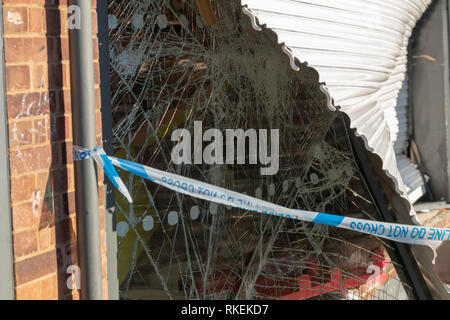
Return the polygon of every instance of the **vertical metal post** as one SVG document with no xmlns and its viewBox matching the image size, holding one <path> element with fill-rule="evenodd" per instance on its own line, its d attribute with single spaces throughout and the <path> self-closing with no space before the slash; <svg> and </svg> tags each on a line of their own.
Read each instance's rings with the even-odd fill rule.
<svg viewBox="0 0 450 320">
<path fill-rule="evenodd" d="M 92 12 L 91 1 L 83 0 L 68 0 L 68 11 L 75 15 L 79 15 L 79 25 L 69 30 L 70 71 L 73 135 L 73 144 L 86 148 L 93 149 L 96 145 L 96 132 L 93 51 Z M 75 188 L 77 219 L 78 251 L 78 258 L 81 270 L 81 299 L 97 300 L 102 299 L 102 272 L 101 257 L 98 191 L 96 173 L 93 160 L 75 161 Z"/>
<path fill-rule="evenodd" d="M 7 124 L 5 74 L 4 64 L 5 60 L 3 40 L 3 11 L 2 2 L 0 2 L 0 181 L 2 181 L 2 188 L 0 188 L 0 257 L 2 262 L 0 264 L 0 300 L 10 300 L 14 299 L 14 286 L 13 263 L 12 234 L 11 208 L 10 205 L 10 189 L 8 137 L 8 133 Z"/>
</svg>

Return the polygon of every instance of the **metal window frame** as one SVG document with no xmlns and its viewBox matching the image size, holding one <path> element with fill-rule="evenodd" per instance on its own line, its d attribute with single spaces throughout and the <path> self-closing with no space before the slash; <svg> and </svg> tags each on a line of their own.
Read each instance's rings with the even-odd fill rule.
<svg viewBox="0 0 450 320">
<path fill-rule="evenodd" d="M 100 84 L 102 127 L 103 147 L 107 154 L 113 154 L 112 139 L 112 115 L 111 98 L 110 75 L 109 39 L 108 16 L 108 0 L 97 0 L 97 7 L 98 35 L 99 52 Z M 118 266 L 117 257 L 118 251 L 117 247 L 116 212 L 114 196 L 115 186 L 105 177 L 104 181 L 105 189 L 104 199 L 105 207 L 105 227 L 106 237 L 108 294 L 109 300 L 119 300 Z"/>
<path fill-rule="evenodd" d="M 5 71 L 5 59 L 3 33 L 3 5 L 0 1 L 0 105 L 1 103 L 0 112 L 0 179 L 3 183 L 3 187 L 0 190 L 0 256 L 2 261 L 0 264 L 0 300 L 11 300 L 15 299 L 14 286 L 13 247 L 12 238 L 12 213 L 10 199 L 10 179 L 8 129 L 7 121 L 6 102 Z"/>
<path fill-rule="evenodd" d="M 390 207 L 373 167 L 368 153 L 361 138 L 357 137 L 352 129 L 350 129 L 350 121 L 348 117 L 344 115 L 345 127 L 347 131 L 347 136 L 354 155 L 355 159 L 373 200 L 377 210 L 378 218 L 382 221 L 392 223 L 398 223 L 393 212 L 388 208 Z M 406 292 L 410 299 L 429 300 L 433 299 L 431 293 L 425 281 L 411 250 L 410 246 L 402 243 L 389 241 L 391 244 L 391 248 L 387 248 L 392 260 L 398 264 L 403 266 L 404 270 L 397 270 L 399 276 L 402 281 L 410 284 L 415 292 Z"/>
<path fill-rule="evenodd" d="M 444 90 L 445 112 L 445 119 L 447 159 L 447 184 L 448 182 L 447 199 L 449 202 L 450 198 L 450 63 L 449 59 L 450 51 L 450 10 L 448 1 L 442 1 L 442 16 L 443 38 L 444 72 Z"/>
</svg>

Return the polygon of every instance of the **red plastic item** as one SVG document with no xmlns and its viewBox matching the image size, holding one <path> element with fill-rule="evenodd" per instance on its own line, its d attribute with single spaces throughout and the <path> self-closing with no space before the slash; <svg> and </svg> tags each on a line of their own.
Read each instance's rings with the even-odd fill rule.
<svg viewBox="0 0 450 320">
<path fill-rule="evenodd" d="M 378 249 L 373 250 L 373 253 L 369 259 L 373 261 L 373 264 L 379 267 L 381 271 L 382 270 L 383 270 L 386 264 L 386 259 L 385 259 L 383 251 L 381 249 L 377 248 Z"/>
<path fill-rule="evenodd" d="M 357 275 L 350 278 L 345 278 L 340 270 L 334 269 L 330 269 L 330 281 L 323 284 L 312 284 L 309 275 L 304 275 L 298 278 L 298 282 L 299 290 L 291 294 L 282 296 L 281 299 L 298 300 L 302 300 L 307 299 L 327 293 L 338 291 L 345 295 L 347 290 L 350 289 L 356 288 L 368 283 L 369 277 L 372 282 L 384 283 L 388 279 L 388 275 L 382 272 L 379 275 L 367 274 L 364 269 L 361 268 L 353 271 L 353 272 L 357 271 Z"/>
<path fill-rule="evenodd" d="M 348 289 L 354 289 L 366 284 L 378 283 L 382 284 L 388 280 L 388 275 L 382 272 L 378 274 L 368 274 L 364 268 L 359 268 L 351 271 L 352 276 L 347 278 L 337 269 L 330 269 L 329 274 L 330 280 L 323 283 L 312 283 L 310 275 L 303 275 L 297 278 L 297 281 L 293 280 L 287 280 L 273 279 L 262 276 L 258 277 L 254 288 L 258 295 L 263 299 L 274 299 L 303 300 L 315 297 L 324 294 L 332 292 L 340 292 L 345 295 Z M 195 283 L 196 287 L 199 292 L 204 292 L 208 295 L 225 291 L 229 291 L 236 294 L 242 280 L 230 272 L 215 272 L 209 276 L 205 289 L 203 285 L 202 277 L 195 277 Z M 297 283 L 298 290 L 294 291 L 295 289 Z"/>
<path fill-rule="evenodd" d="M 263 276 L 259 276 L 256 281 L 254 288 L 260 299 L 278 299 L 303 300 L 315 297 L 324 294 L 332 292 L 339 292 L 345 295 L 349 289 L 354 289 L 366 284 L 371 285 L 376 283 L 382 284 L 388 280 L 389 276 L 382 272 L 386 264 L 386 260 L 381 249 L 375 249 L 369 259 L 373 265 L 378 267 L 381 272 L 369 273 L 363 268 L 351 269 L 348 274 L 352 277 L 345 276 L 340 270 L 331 268 L 326 272 L 321 271 L 318 263 L 315 259 L 311 258 L 308 263 L 308 267 L 306 273 L 296 279 L 276 279 Z M 203 285 L 203 280 L 200 274 L 194 277 L 194 282 L 198 292 L 203 292 L 208 295 L 227 292 L 236 294 L 241 284 L 241 279 L 236 275 L 230 271 L 224 271 L 222 272 L 215 272 L 210 275 L 206 282 L 206 286 Z M 328 281 L 322 281 L 328 278 Z"/>
</svg>

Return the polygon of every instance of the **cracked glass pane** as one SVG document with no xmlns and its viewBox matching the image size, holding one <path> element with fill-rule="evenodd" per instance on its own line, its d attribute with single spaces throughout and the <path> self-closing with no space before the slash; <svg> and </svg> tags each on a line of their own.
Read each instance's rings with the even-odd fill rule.
<svg viewBox="0 0 450 320">
<path fill-rule="evenodd" d="M 269 31 L 254 32 L 247 16 L 242 13 L 239 1 L 212 1 L 217 24 L 207 27 L 195 1 L 170 0 L 132 1 L 109 0 L 109 17 L 114 146 L 115 156 L 213 184 L 288 207 L 372 219 L 376 218 L 376 210 L 359 171 L 348 142 L 341 114 L 329 110 L 316 73 L 303 64 L 299 73 L 290 69 L 289 60 L 281 51 L 274 34 Z M 211 203 L 173 192 L 129 173 L 119 171 L 134 200 L 132 205 L 117 191 L 118 270 L 121 299 L 400 299 L 412 288 L 399 280 L 394 268 L 400 268 L 389 258 L 386 248 L 390 245 L 377 238 L 325 226 L 258 214 Z M 179 127 L 188 130 L 193 138 L 195 121 L 201 121 L 203 131 L 214 128 L 225 134 L 226 129 L 280 129 L 280 167 L 275 175 L 260 175 L 261 164 L 248 164 L 252 154 L 247 153 L 245 164 L 174 164 L 170 156 L 175 143 L 171 140 L 172 132 Z"/>
</svg>

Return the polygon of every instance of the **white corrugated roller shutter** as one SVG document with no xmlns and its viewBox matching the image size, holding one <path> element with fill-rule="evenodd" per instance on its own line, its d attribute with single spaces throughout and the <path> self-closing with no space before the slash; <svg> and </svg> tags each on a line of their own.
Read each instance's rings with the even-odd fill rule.
<svg viewBox="0 0 450 320">
<path fill-rule="evenodd" d="M 407 65 L 407 47 L 413 28 L 432 0 L 311 0 L 307 1 L 291 0 L 241 0 L 244 12 L 249 15 L 256 30 L 261 30 L 261 25 L 271 29 L 278 35 L 278 42 L 283 45 L 283 50 L 290 56 L 292 68 L 298 70 L 294 58 L 306 63 L 317 70 L 325 91 L 330 95 L 331 107 L 338 108 L 350 117 L 351 125 L 364 140 L 368 150 L 378 155 L 383 161 L 383 168 L 388 176 L 392 178 L 399 193 L 412 202 L 416 201 L 424 182 L 416 167 L 399 151 L 402 150 L 401 142 L 407 138 L 406 105 L 397 107 L 397 98 L 405 77 Z"/>
</svg>

